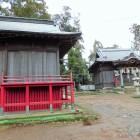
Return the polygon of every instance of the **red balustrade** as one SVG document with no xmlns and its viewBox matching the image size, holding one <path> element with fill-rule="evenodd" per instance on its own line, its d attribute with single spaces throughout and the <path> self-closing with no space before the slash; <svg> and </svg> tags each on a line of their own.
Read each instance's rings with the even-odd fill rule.
<svg viewBox="0 0 140 140">
<path fill-rule="evenodd" d="M 27 114 L 29 111 L 38 110 L 47 110 L 62 109 L 62 104 L 70 103 L 73 104 L 74 102 L 74 91 L 73 87 L 72 74 L 69 75 L 65 75 L 45 76 L 6 76 L 2 75 L 2 83 L 0 86 L 0 112 L 2 116 L 4 112 L 13 112 L 26 111 Z"/>
</svg>

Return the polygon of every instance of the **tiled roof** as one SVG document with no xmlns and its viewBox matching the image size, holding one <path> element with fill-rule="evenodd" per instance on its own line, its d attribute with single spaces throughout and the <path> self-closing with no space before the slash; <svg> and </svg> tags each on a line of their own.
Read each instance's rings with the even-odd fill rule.
<svg viewBox="0 0 140 140">
<path fill-rule="evenodd" d="M 131 49 L 107 49 L 109 48 L 105 49 L 107 48 L 100 49 L 100 48 L 96 50 L 96 55 L 97 53 L 96 57 L 98 58 L 96 58 L 94 63 L 90 66 L 88 70 L 90 70 L 88 71 L 92 70 L 97 63 L 108 62 L 118 63 L 118 64 L 122 62 L 125 63 L 128 61 L 133 60 L 131 59 L 135 59 L 139 61 L 140 61 L 140 57 Z"/>
<path fill-rule="evenodd" d="M 124 60 L 126 57 L 130 56 L 131 58 L 131 56 L 136 58 L 139 59 L 140 59 L 140 57 L 131 49 L 97 49 L 97 53 L 99 57 L 98 59 L 97 57 L 97 61 L 115 61 Z"/>
<path fill-rule="evenodd" d="M 49 20 L 39 19 L 32 19 L 16 17 L 10 17 L 0 16 L 0 31 L 4 31 L 21 32 L 31 33 L 42 34 L 48 34 L 65 35 L 81 35 L 81 33 L 73 32 L 64 32 L 60 31 L 59 27 L 55 25 L 53 21 Z"/>
</svg>

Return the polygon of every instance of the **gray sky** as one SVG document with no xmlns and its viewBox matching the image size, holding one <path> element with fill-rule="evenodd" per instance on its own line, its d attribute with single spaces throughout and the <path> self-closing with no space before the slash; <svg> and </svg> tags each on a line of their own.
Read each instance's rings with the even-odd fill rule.
<svg viewBox="0 0 140 140">
<path fill-rule="evenodd" d="M 130 33 L 129 29 L 133 23 L 135 23 L 140 24 L 140 0 L 46 0 L 49 10 L 48 10 L 51 14 L 60 13 L 62 9 L 63 8 L 61 7 L 66 5 L 70 7 L 75 15 L 77 15 L 77 13 L 80 13 L 81 25 L 81 29 L 83 34 L 85 50 L 84 57 L 87 58 L 89 54 L 89 51 L 92 50 L 94 41 L 95 39 L 101 41 L 104 47 L 110 47 L 114 44 L 118 44 L 121 48 L 130 48 L 131 46 L 131 42 L 133 39 L 133 35 L 134 34 Z"/>
</svg>

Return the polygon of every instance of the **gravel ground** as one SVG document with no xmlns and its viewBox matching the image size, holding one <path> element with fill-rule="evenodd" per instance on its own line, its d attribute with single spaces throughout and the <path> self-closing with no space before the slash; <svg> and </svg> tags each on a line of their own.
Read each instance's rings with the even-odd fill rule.
<svg viewBox="0 0 140 140">
<path fill-rule="evenodd" d="M 26 126 L 14 127 L 4 126 L 0 127 L 0 140 L 55 140 L 64 140 L 62 139 L 69 140 L 120 140 L 140 140 L 140 98 L 133 98 L 132 99 L 131 94 L 104 94 L 102 95 L 77 96 L 75 99 L 75 102 L 80 105 L 87 108 L 91 111 L 97 112 L 101 115 L 101 119 L 98 120 L 93 122 L 91 126 L 84 126 L 81 121 L 81 124 L 80 122 L 67 124 L 52 125 L 46 124 L 42 124 L 30 126 Z"/>
</svg>

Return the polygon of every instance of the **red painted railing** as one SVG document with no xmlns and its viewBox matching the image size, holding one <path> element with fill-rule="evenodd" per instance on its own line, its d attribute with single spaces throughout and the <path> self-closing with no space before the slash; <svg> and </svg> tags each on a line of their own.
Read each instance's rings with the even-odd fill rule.
<svg viewBox="0 0 140 140">
<path fill-rule="evenodd" d="M 2 84 L 5 83 L 13 83 L 17 82 L 15 83 L 26 82 L 61 82 L 72 81 L 72 74 L 68 75 L 54 75 L 50 76 L 46 75 L 41 76 L 43 75 L 33 76 L 5 76 L 3 73 L 2 76 Z"/>
<path fill-rule="evenodd" d="M 74 100 L 74 90 L 73 86 L 74 84 L 72 80 L 72 74 L 68 75 L 64 75 L 46 76 L 8 76 L 2 75 L 2 83 L 0 86 L 0 113 L 3 114 L 3 112 L 7 112 L 24 111 L 27 113 L 32 110 L 41 110 L 45 109 L 46 110 L 61 109 L 63 104 L 71 103 L 73 106 Z"/>
</svg>

